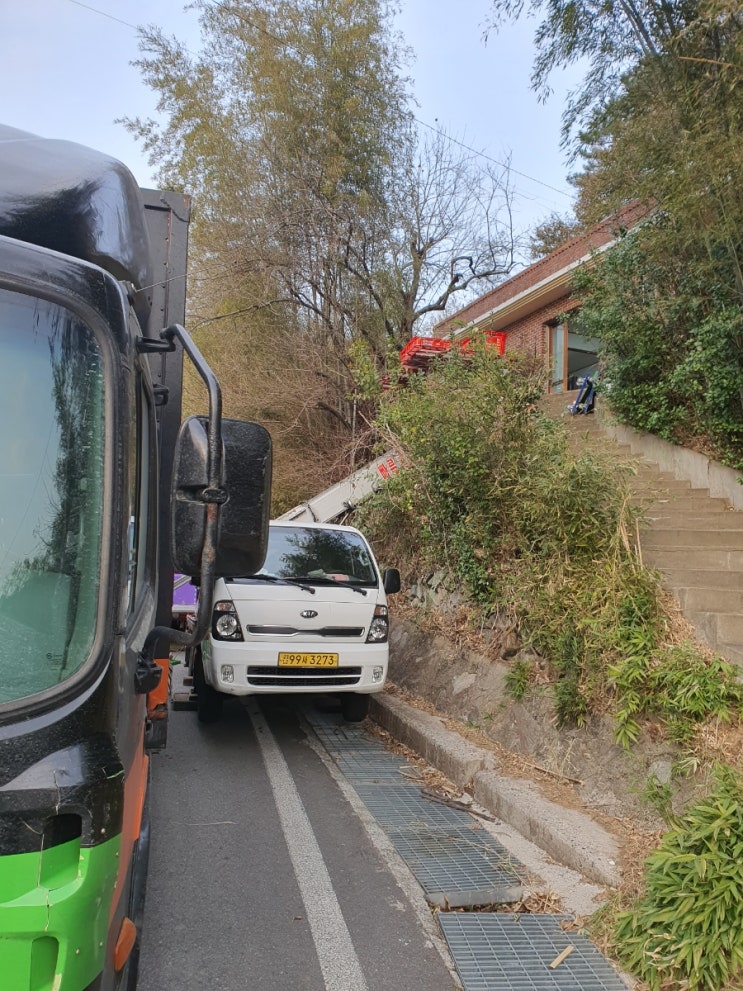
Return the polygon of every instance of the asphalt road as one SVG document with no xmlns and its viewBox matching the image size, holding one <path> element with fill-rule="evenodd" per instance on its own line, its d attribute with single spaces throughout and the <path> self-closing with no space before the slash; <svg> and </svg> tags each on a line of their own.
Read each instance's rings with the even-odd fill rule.
<svg viewBox="0 0 743 991">
<path fill-rule="evenodd" d="M 275 698 L 242 706 L 234 700 L 225 706 L 219 724 L 200 726 L 193 711 L 172 711 L 167 749 L 152 756 L 152 847 L 138 991 L 398 991 L 451 991 L 458 986 L 449 969 L 445 950 L 421 893 L 395 853 L 378 840 L 374 826 L 337 771 L 322 756 L 322 751 L 294 701 Z"/>
</svg>

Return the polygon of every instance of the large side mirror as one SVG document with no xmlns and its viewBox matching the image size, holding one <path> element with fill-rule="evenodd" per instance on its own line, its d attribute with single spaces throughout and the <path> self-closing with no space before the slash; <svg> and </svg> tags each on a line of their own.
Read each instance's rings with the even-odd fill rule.
<svg viewBox="0 0 743 991">
<path fill-rule="evenodd" d="M 383 574 L 383 587 L 386 594 L 391 594 L 399 592 L 401 588 L 401 578 L 399 570 L 395 568 L 386 568 Z"/>
<path fill-rule="evenodd" d="M 230 575 L 249 575 L 259 570 L 265 560 L 270 512 L 271 442 L 269 433 L 258 423 L 236 420 L 221 420 L 223 456 L 222 485 L 227 498 L 220 506 L 220 521 L 214 572 L 215 577 Z M 200 576 L 206 528 L 206 506 L 202 497 L 208 485 L 208 421 L 206 417 L 192 416 L 183 422 L 178 436 L 173 471 L 171 527 L 171 550 L 175 571 L 191 576 Z"/>
<path fill-rule="evenodd" d="M 268 431 L 257 423 L 238 420 L 222 420 L 222 435 L 225 457 L 226 488 L 229 500 L 222 506 L 215 576 L 242 576 L 255 573 L 263 566 L 267 550 L 269 529 L 272 468 L 272 443 Z"/>
</svg>

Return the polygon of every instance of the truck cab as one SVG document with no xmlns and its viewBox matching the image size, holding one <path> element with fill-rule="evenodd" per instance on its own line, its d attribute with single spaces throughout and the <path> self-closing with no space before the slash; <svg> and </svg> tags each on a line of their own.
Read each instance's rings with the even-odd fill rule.
<svg viewBox="0 0 743 991">
<path fill-rule="evenodd" d="M 380 570 L 372 550 L 361 531 L 351 526 L 281 520 L 270 522 L 267 554 L 262 568 L 251 576 L 231 575 L 219 579 L 215 586 L 210 637 L 193 661 L 199 718 L 206 723 L 217 719 L 225 696 L 286 693 L 334 694 L 338 696 L 347 721 L 359 721 L 367 715 L 370 696 L 383 690 L 387 675 L 389 655 L 389 621 L 386 595 L 400 590 L 400 577 L 397 569 Z"/>
</svg>

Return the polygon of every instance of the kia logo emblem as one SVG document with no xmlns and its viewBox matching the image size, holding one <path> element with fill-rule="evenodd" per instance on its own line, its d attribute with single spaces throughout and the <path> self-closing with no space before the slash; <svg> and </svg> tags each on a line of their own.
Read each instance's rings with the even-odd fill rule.
<svg viewBox="0 0 743 991">
<path fill-rule="evenodd" d="M 318 612 L 314 610 L 310 609 L 306 609 L 300 613 L 301 617 L 306 619 L 310 619 L 314 618 L 318 616 Z"/>
</svg>

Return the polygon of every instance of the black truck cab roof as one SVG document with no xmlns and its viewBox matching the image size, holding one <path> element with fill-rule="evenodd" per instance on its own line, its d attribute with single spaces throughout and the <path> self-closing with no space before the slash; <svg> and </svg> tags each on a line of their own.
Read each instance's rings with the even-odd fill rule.
<svg viewBox="0 0 743 991">
<path fill-rule="evenodd" d="M 142 326 L 147 325 L 151 299 L 148 289 L 153 283 L 150 246 L 141 192 L 132 173 L 118 160 L 73 142 L 44 138 L 0 124 L 0 170 L 3 180 L 0 190 L 0 235 L 48 248 L 100 266 L 119 280 L 131 283 L 136 292 L 134 305 Z"/>
</svg>

